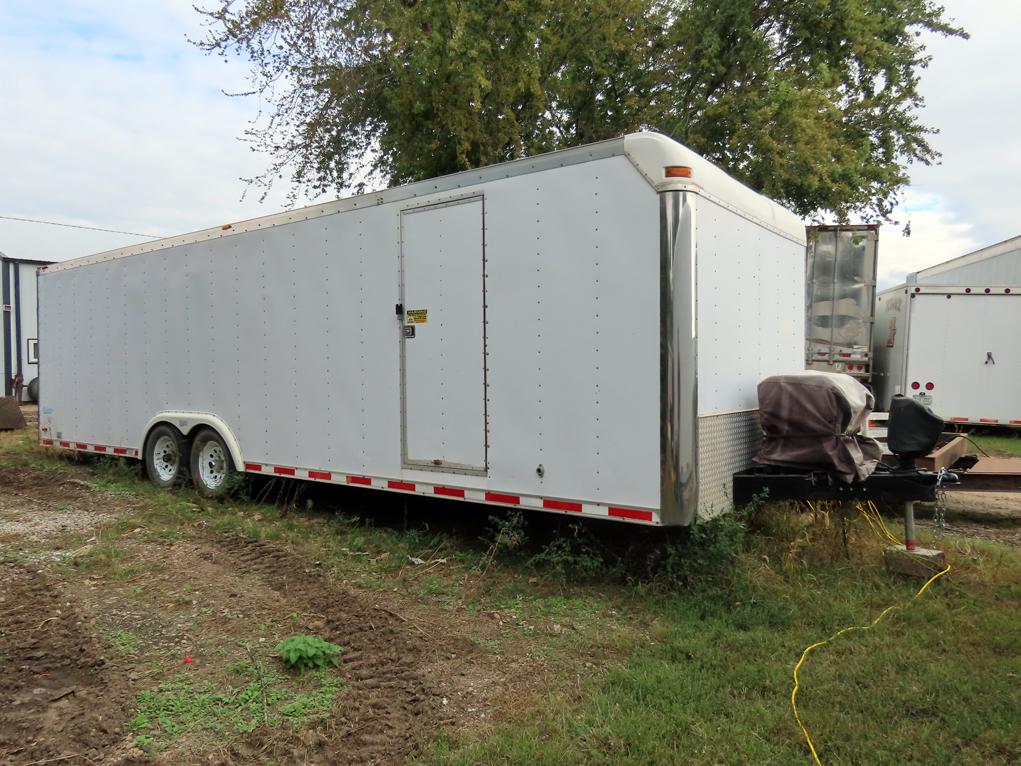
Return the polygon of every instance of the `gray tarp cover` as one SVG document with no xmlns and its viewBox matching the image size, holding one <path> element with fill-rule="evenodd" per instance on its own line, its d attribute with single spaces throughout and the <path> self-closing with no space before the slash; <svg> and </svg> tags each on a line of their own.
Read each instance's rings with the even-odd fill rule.
<svg viewBox="0 0 1021 766">
<path fill-rule="evenodd" d="M 837 373 L 805 371 L 766 378 L 758 385 L 758 394 L 763 441 L 755 461 L 761 464 L 824 470 L 849 483 L 867 478 L 875 469 L 881 457 L 881 448 L 875 440 L 862 436 L 859 432 L 874 407 L 874 396 L 851 376 Z"/>
</svg>

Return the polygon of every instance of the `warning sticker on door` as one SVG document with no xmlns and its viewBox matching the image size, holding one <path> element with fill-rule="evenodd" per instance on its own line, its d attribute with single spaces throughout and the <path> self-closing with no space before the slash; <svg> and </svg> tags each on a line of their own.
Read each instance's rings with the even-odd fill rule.
<svg viewBox="0 0 1021 766">
<path fill-rule="evenodd" d="M 428 309 L 416 309 L 406 311 L 406 322 L 409 324 L 422 324 L 427 323 Z"/>
</svg>

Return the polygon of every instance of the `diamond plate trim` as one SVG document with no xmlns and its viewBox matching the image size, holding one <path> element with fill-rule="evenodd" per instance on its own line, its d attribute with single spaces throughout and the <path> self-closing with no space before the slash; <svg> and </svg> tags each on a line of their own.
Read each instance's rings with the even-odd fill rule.
<svg viewBox="0 0 1021 766">
<path fill-rule="evenodd" d="M 750 467 L 761 442 L 761 429 L 758 410 L 699 417 L 698 436 L 698 451 L 699 519 L 707 519 L 731 510 L 733 506 L 732 478 L 733 473 Z"/>
</svg>

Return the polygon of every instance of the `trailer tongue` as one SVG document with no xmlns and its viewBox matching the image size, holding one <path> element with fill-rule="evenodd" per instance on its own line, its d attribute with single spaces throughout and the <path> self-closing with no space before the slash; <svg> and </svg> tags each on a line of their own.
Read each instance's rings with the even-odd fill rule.
<svg viewBox="0 0 1021 766">
<path fill-rule="evenodd" d="M 808 371 L 769 378 L 759 385 L 761 416 L 765 433 L 763 445 L 755 459 L 763 467 L 737 472 L 733 478 L 735 503 L 746 503 L 765 493 L 770 500 L 817 500 L 848 502 L 868 500 L 886 504 L 934 500 L 939 486 L 958 483 L 957 475 L 946 472 L 915 468 L 914 459 L 931 451 L 940 438 L 942 421 L 927 409 L 912 400 L 901 398 L 890 413 L 887 441 L 892 454 L 884 462 L 878 442 L 859 434 L 875 402 L 870 392 L 847 375 Z"/>
</svg>

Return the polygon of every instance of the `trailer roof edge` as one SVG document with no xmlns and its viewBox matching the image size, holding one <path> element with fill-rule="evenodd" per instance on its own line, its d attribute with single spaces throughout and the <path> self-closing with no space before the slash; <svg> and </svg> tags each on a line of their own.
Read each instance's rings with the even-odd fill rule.
<svg viewBox="0 0 1021 766">
<path fill-rule="evenodd" d="M 788 238 L 803 244 L 805 240 L 804 224 L 796 215 L 778 203 L 754 191 L 690 149 L 664 135 L 652 132 L 641 132 L 582 146 L 519 159 L 379 191 L 366 193 L 141 243 L 56 263 L 47 267 L 46 274 L 54 272 L 232 235 L 443 192 L 452 191 L 502 179 L 618 156 L 625 156 L 657 191 L 682 186 Z M 692 178 L 670 179 L 665 177 L 665 166 L 690 166 Z"/>
<path fill-rule="evenodd" d="M 1014 237 L 1001 241 L 915 272 L 909 276 L 914 277 L 916 281 L 920 277 L 933 277 L 950 270 L 980 262 L 1021 249 L 1021 234 Z"/>
</svg>

